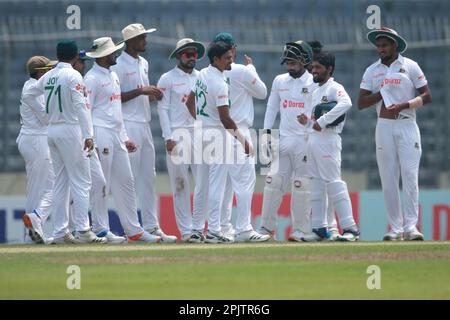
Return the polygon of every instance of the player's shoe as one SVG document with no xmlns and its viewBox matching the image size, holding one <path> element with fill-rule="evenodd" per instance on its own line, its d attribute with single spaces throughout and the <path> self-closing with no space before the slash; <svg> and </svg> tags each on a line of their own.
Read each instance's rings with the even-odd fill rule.
<svg viewBox="0 0 450 320">
<path fill-rule="evenodd" d="M 315 242 L 326 241 L 329 239 L 329 235 L 328 231 L 326 227 L 322 227 L 324 228 L 313 228 L 312 231 L 314 231 L 310 234 L 304 235 L 301 239 L 302 241 L 307 242 Z"/>
<path fill-rule="evenodd" d="M 409 241 L 423 241 L 424 239 L 424 235 L 415 228 L 414 229 L 408 232 L 405 232 L 404 239 L 404 240 Z"/>
<path fill-rule="evenodd" d="M 327 240 L 332 241 L 337 241 L 337 239 L 341 236 L 338 229 L 336 228 L 331 228 L 327 231 L 329 231 L 329 239 Z"/>
<path fill-rule="evenodd" d="M 205 237 L 205 243 L 217 244 L 220 243 L 232 243 L 229 238 L 224 237 L 222 233 L 213 233 L 209 231 L 208 231 Z"/>
<path fill-rule="evenodd" d="M 182 235 L 181 236 L 181 242 L 186 243 L 188 243 L 191 236 L 191 234 L 184 234 Z"/>
<path fill-rule="evenodd" d="M 36 243 L 43 244 L 44 242 L 44 235 L 42 227 L 42 222 L 39 216 L 34 211 L 31 213 L 26 213 L 24 214 L 22 219 L 25 226 L 27 228 L 29 237 Z"/>
<path fill-rule="evenodd" d="M 189 238 L 187 242 L 190 243 L 204 243 L 205 241 L 205 237 L 202 231 L 198 230 L 193 230 L 193 231 Z"/>
<path fill-rule="evenodd" d="M 253 230 L 248 231 L 242 232 L 236 235 L 235 240 L 237 242 L 263 242 L 268 241 L 271 237 L 268 235 L 263 235 Z"/>
<path fill-rule="evenodd" d="M 263 226 L 261 226 L 257 231 L 259 234 L 264 235 L 269 235 L 271 239 L 276 240 L 275 237 L 275 231 L 271 231 L 265 227 Z"/>
<path fill-rule="evenodd" d="M 302 238 L 306 236 L 307 236 L 307 234 L 302 232 L 301 231 L 296 229 L 289 235 L 288 240 L 288 241 L 295 242 L 302 242 Z"/>
<path fill-rule="evenodd" d="M 360 236 L 360 232 L 356 226 L 353 226 L 352 228 L 346 229 L 343 230 L 343 234 L 337 237 L 336 241 L 347 242 L 351 242 L 358 241 Z"/>
<path fill-rule="evenodd" d="M 129 237 L 127 237 L 127 242 L 130 243 L 141 243 L 139 242 L 146 243 L 159 243 L 161 242 L 161 238 L 160 236 L 156 236 L 145 231 L 142 231 L 142 232 L 136 235 Z"/>
<path fill-rule="evenodd" d="M 106 237 L 98 237 L 95 233 L 90 230 L 82 232 L 80 231 L 76 231 L 74 236 L 76 243 L 80 244 L 95 243 L 103 244 L 107 243 L 107 241 Z"/>
<path fill-rule="evenodd" d="M 156 228 L 145 230 L 150 234 L 151 234 L 155 236 L 159 236 L 161 238 L 161 242 L 164 243 L 176 243 L 177 239 L 177 237 L 172 235 L 167 235 L 158 227 L 154 227 Z"/>
<path fill-rule="evenodd" d="M 386 233 L 383 238 L 383 241 L 402 241 L 403 239 L 403 237 L 401 233 L 398 233 L 391 231 L 387 233 Z"/>
<path fill-rule="evenodd" d="M 229 228 L 229 229 L 224 231 L 224 229 L 222 229 L 223 236 L 227 238 L 232 242 L 234 242 L 235 238 L 235 230 L 233 228 Z"/>
<path fill-rule="evenodd" d="M 96 232 L 97 237 L 103 238 L 103 237 L 107 239 L 107 243 L 116 244 L 120 244 L 126 242 L 126 238 L 122 236 L 118 236 L 108 230 L 104 230 L 100 232 Z"/>
<path fill-rule="evenodd" d="M 74 237 L 71 233 L 66 233 L 65 235 L 61 237 L 53 238 L 51 244 L 75 244 L 77 243 Z"/>
</svg>

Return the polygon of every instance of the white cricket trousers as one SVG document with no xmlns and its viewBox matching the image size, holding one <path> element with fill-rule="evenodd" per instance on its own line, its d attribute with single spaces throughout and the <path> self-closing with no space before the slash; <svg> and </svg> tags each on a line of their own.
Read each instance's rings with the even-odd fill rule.
<svg viewBox="0 0 450 320">
<path fill-rule="evenodd" d="M 44 222 L 50 216 L 53 194 L 53 186 L 55 177 L 47 139 L 47 135 L 32 135 L 20 134 L 17 140 L 19 151 L 25 161 L 27 181 L 26 192 L 26 212 L 29 213 L 35 210 Z"/>
<path fill-rule="evenodd" d="M 156 178 L 155 165 L 155 152 L 151 130 L 149 123 L 142 123 L 130 121 L 124 121 L 125 126 L 128 136 L 137 146 L 137 151 L 129 154 L 130 163 L 134 179 L 138 205 L 141 211 L 142 224 L 144 229 L 153 229 L 159 226 L 159 220 L 156 208 L 157 201 L 156 196 L 156 187 L 155 182 Z"/>
<path fill-rule="evenodd" d="M 121 224 L 127 236 L 133 236 L 143 232 L 138 219 L 134 181 L 131 169 L 128 153 L 124 143 L 120 140 L 119 133 L 111 129 L 95 126 L 94 129 L 94 134 L 96 141 L 96 145 L 98 149 L 101 166 L 106 182 L 106 190 L 96 190 L 93 194 L 92 204 L 95 209 L 96 214 L 93 214 L 93 230 L 97 233 L 103 230 L 110 230 L 107 203 L 107 196 L 110 190 L 115 202 Z"/>
<path fill-rule="evenodd" d="M 418 222 L 419 204 L 418 198 L 419 196 L 418 177 L 421 154 L 421 139 L 419 129 L 414 119 L 403 119 L 395 120 L 379 118 L 376 127 L 376 154 L 388 218 L 392 231 L 399 233 L 412 231 Z M 401 207 L 399 181 L 401 175 L 404 194 L 403 211 Z"/>
<path fill-rule="evenodd" d="M 83 152 L 84 142 L 81 134 L 81 130 L 79 124 L 51 124 L 48 128 L 48 143 L 53 164 L 55 179 L 53 193 L 54 238 L 58 238 L 63 236 L 68 232 L 69 216 L 69 195 L 72 194 L 73 200 L 75 231 L 86 231 L 90 229 L 88 213 L 89 205 L 89 194 L 91 186 L 90 167 L 90 162 L 84 150 Z"/>
<path fill-rule="evenodd" d="M 346 183 L 341 180 L 341 156 L 342 144 L 340 135 L 332 130 L 325 129 L 324 131 L 312 133 L 309 137 L 307 152 L 309 174 L 312 178 L 311 185 L 312 228 L 316 228 L 329 227 L 329 223 L 327 215 L 327 196 L 329 204 L 333 205 L 339 218 L 340 224 L 344 230 L 355 225 L 350 199 Z"/>
<path fill-rule="evenodd" d="M 176 220 L 178 228 L 182 236 L 191 234 L 193 227 L 193 214 L 191 213 L 190 190 L 189 168 L 190 168 L 195 182 L 197 165 L 194 164 L 193 159 L 193 145 L 194 133 L 193 128 L 172 128 L 174 139 L 177 143 L 171 154 L 166 151 L 166 161 L 173 197 L 173 201 Z M 203 221 L 203 231 L 204 225 L 204 214 L 202 214 L 199 221 Z"/>
<path fill-rule="evenodd" d="M 224 154 L 225 158 L 219 163 L 209 165 L 208 202 L 207 201 L 208 223 L 208 231 L 215 233 L 221 233 L 221 216 L 227 179 L 229 177 L 233 190 L 236 196 L 237 207 L 236 210 L 237 214 L 235 230 L 236 234 L 252 230 L 251 219 L 251 203 L 256 180 L 255 171 L 254 158 L 246 156 L 241 143 L 237 141 L 226 131 L 222 129 L 224 139 L 223 144 L 225 147 Z M 251 143 L 251 137 L 248 128 L 238 128 L 244 137 Z M 209 135 L 205 129 L 206 136 L 210 136 Z"/>
</svg>

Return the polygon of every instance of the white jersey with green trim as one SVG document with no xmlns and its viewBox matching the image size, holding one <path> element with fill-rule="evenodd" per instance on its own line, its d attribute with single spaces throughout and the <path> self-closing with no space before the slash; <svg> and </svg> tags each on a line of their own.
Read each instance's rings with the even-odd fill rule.
<svg viewBox="0 0 450 320">
<path fill-rule="evenodd" d="M 223 73 L 215 67 L 211 65 L 201 70 L 197 80 L 192 90 L 194 92 L 196 100 L 196 106 L 197 120 L 202 121 L 203 127 L 212 126 L 222 126 L 218 110 L 218 106 L 230 106 L 229 97 L 229 88 L 225 77 Z"/>
<path fill-rule="evenodd" d="M 57 66 L 42 76 L 35 85 L 24 96 L 25 99 L 27 95 L 36 96 L 44 94 L 46 106 L 46 112 L 49 118 L 49 126 L 56 124 L 79 124 L 81 128 L 81 132 L 84 139 L 93 137 L 93 130 L 92 121 L 87 106 L 85 88 L 81 74 L 73 68 L 71 64 L 63 62 L 59 62 Z"/>
</svg>

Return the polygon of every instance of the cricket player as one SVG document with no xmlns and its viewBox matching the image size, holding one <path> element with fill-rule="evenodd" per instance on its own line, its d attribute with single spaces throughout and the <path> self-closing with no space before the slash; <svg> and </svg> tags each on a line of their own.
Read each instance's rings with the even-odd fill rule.
<svg viewBox="0 0 450 320">
<path fill-rule="evenodd" d="M 133 141 L 128 138 L 123 121 L 121 108 L 120 83 L 116 73 L 109 68 L 116 64 L 116 52 L 122 48 L 124 44 L 115 45 L 110 37 L 101 37 L 93 41 L 92 51 L 86 53 L 87 56 L 95 59 L 94 65 L 85 76 L 85 81 L 88 94 L 88 101 L 92 114 L 96 143 L 102 168 L 106 181 L 106 195 L 111 190 L 117 206 L 120 221 L 130 242 L 136 241 L 145 242 L 159 242 L 161 238 L 144 231 L 140 225 L 137 214 L 134 181 L 129 160 L 128 152 L 136 152 L 136 146 Z M 123 243 L 125 238 L 114 235 L 109 229 L 108 212 L 104 192 L 100 189 L 93 193 L 93 205 L 98 211 L 93 223 L 93 230 L 97 235 L 101 234 L 112 243 Z"/>
<path fill-rule="evenodd" d="M 246 163 L 250 162 L 253 150 L 249 137 L 240 131 L 230 116 L 229 111 L 229 90 L 223 70 L 230 70 L 233 59 L 230 45 L 222 41 L 211 43 L 208 49 L 209 66 L 201 70 L 195 86 L 189 97 L 187 105 L 192 116 L 197 118 L 201 124 L 203 136 L 202 142 L 205 152 L 210 149 L 211 153 L 203 152 L 204 160 L 208 165 L 206 172 L 202 169 L 198 176 L 199 182 L 205 175 L 209 176 L 207 209 L 208 223 L 208 231 L 205 237 L 205 243 L 229 243 L 234 241 L 225 237 L 221 231 L 220 221 L 224 190 L 228 174 L 237 197 L 236 241 L 249 241 L 254 242 L 267 241 L 270 237 L 261 235 L 254 231 L 251 225 L 250 212 L 252 193 L 254 185 L 248 184 L 254 171 L 245 171 L 246 166 L 241 165 L 239 161 Z M 238 149 L 236 163 L 229 163 L 225 158 L 230 148 L 234 146 L 232 138 L 238 139 L 242 146 Z"/>
<path fill-rule="evenodd" d="M 93 130 L 88 111 L 84 94 L 84 83 L 80 73 L 73 69 L 72 65 L 78 58 L 78 48 L 76 42 L 72 40 L 65 40 L 57 43 L 57 57 L 59 61 L 56 67 L 42 76 L 28 94 L 38 96 L 45 93 L 46 109 L 49 118 L 48 141 L 55 174 L 55 179 L 53 193 L 53 212 L 54 222 L 53 243 L 105 243 L 107 239 L 97 237 L 90 229 L 88 214 L 89 200 L 89 193 L 91 185 L 88 155 L 93 151 Z M 69 213 L 69 192 L 72 193 L 74 204 L 75 237 L 68 231 Z"/>
<path fill-rule="evenodd" d="M 150 125 L 151 116 L 150 101 L 162 100 L 162 92 L 154 86 L 150 86 L 148 77 L 149 65 L 146 59 L 139 55 L 145 51 L 147 34 L 155 31 L 155 28 L 145 29 L 142 24 L 135 23 L 127 26 L 122 30 L 123 40 L 125 44 L 125 49 L 117 60 L 117 64 L 111 68 L 118 75 L 121 88 L 122 112 L 126 131 L 130 139 L 136 143 L 137 151 L 129 155 L 134 178 L 137 197 L 139 201 L 143 226 L 146 231 L 161 238 L 163 242 L 173 243 L 177 240 L 176 236 L 166 235 L 160 228 L 156 207 L 157 203 L 155 185 L 155 152 Z"/>
<path fill-rule="evenodd" d="M 267 90 L 266 86 L 259 76 L 254 66 L 251 58 L 244 54 L 244 64 L 232 63 L 231 70 L 225 70 L 224 73 L 230 88 L 230 115 L 236 124 L 238 128 L 245 136 L 250 137 L 249 129 L 253 124 L 254 116 L 253 97 L 259 99 L 265 99 L 267 95 Z M 230 176 L 226 183 L 223 205 L 221 211 L 221 230 L 225 237 L 229 237 L 233 239 L 235 235 L 235 231 L 231 223 L 233 192 Z M 230 33 L 223 32 L 216 35 L 213 40 L 215 42 L 222 41 L 230 45 L 233 56 L 233 61 L 236 61 L 237 47 L 234 37 Z M 242 170 L 249 172 L 255 173 L 254 163 L 244 163 Z M 254 187 L 256 178 L 255 174 L 248 175 L 249 181 L 243 181 L 243 183 Z M 236 153 L 239 148 L 239 142 L 235 140 L 234 147 Z"/>
<path fill-rule="evenodd" d="M 328 112 L 322 112 L 317 116 L 310 118 L 304 113 L 298 116 L 298 122 L 306 127 L 312 127 L 313 131 L 309 136 L 307 152 L 308 162 L 308 173 L 312 177 L 311 188 L 312 226 L 313 233 L 302 237 L 302 241 L 320 241 L 329 239 L 326 203 L 326 197 L 336 210 L 343 233 L 337 240 L 344 241 L 355 241 L 359 239 L 359 230 L 354 220 L 351 203 L 346 183 L 341 179 L 341 151 L 342 147 L 340 134 L 343 128 L 345 120 L 341 118 L 352 106 L 351 100 L 344 88 L 331 77 L 335 68 L 335 57 L 330 53 L 321 53 L 314 56 L 312 63 L 312 69 L 313 81 L 319 85 L 312 95 L 312 104 L 317 109 L 321 103 L 337 102 L 335 106 Z M 338 125 L 334 122 L 339 118 L 343 120 Z"/>
<path fill-rule="evenodd" d="M 25 212 L 23 217 L 23 221 L 30 237 L 35 243 L 44 243 L 44 234 L 42 225 L 50 214 L 52 201 L 52 193 L 54 178 L 54 173 L 47 140 L 48 117 L 45 111 L 45 101 L 43 95 L 33 96 L 27 94 L 31 87 L 35 85 L 40 78 L 56 64 L 56 61 L 51 61 L 47 58 L 43 56 L 33 56 L 28 61 L 26 65 L 28 73 L 30 77 L 25 83 L 22 90 L 22 95 L 20 103 L 21 128 L 17 140 L 19 152 L 25 160 L 27 180 Z"/>
<path fill-rule="evenodd" d="M 195 181 L 196 175 L 196 165 L 193 160 L 194 126 L 194 120 L 185 105 L 187 98 L 197 79 L 199 72 L 195 67 L 197 60 L 202 59 L 205 53 L 204 45 L 189 38 L 185 38 L 178 41 L 176 47 L 168 59 L 177 59 L 177 65 L 171 70 L 163 74 L 159 80 L 157 86 L 163 93 L 163 97 L 158 103 L 158 113 L 167 152 L 166 157 L 168 170 L 174 201 L 174 211 L 182 242 L 197 243 L 204 241 L 203 231 L 205 226 L 205 216 L 202 211 L 198 212 L 197 201 L 205 201 L 198 195 L 199 187 L 197 183 L 194 192 L 194 211 L 191 215 L 189 169 L 190 168 Z"/>
<path fill-rule="evenodd" d="M 407 240 L 424 240 L 423 235 L 417 228 L 419 209 L 418 196 L 419 192 L 418 181 L 418 173 L 422 149 L 420 132 L 416 122 L 416 110 L 431 102 L 431 95 L 426 78 L 419 65 L 414 61 L 401 55 L 407 49 L 407 43 L 395 30 L 384 27 L 370 31 L 367 35 L 368 40 L 376 47 L 380 59 L 367 68 L 361 81 L 358 103 L 358 108 L 363 109 L 376 106 L 378 118 L 375 135 L 377 160 L 388 217 L 389 224 L 391 229 L 384 237 L 384 241 Z M 400 201 L 399 179 L 400 175 L 405 193 L 402 209 Z"/>
<path fill-rule="evenodd" d="M 310 201 L 310 180 L 307 176 L 307 156 L 306 152 L 308 139 L 309 129 L 299 124 L 296 118 L 301 113 L 310 113 L 312 109 L 311 100 L 311 94 L 317 86 L 313 81 L 312 75 L 304 68 L 311 62 L 313 54 L 311 47 L 305 42 L 301 40 L 285 44 L 281 64 L 286 64 L 287 73 L 279 75 L 274 79 L 267 106 L 264 122 L 264 129 L 271 131 L 278 112 L 280 112 L 280 129 L 279 156 L 274 152 L 270 171 L 267 177 L 264 189 L 261 227 L 260 232 L 273 236 L 276 230 L 277 212 L 282 200 L 282 197 L 292 180 L 291 204 L 292 232 L 288 239 L 292 241 L 300 241 L 303 236 L 311 233 L 310 216 L 311 212 Z"/>
</svg>

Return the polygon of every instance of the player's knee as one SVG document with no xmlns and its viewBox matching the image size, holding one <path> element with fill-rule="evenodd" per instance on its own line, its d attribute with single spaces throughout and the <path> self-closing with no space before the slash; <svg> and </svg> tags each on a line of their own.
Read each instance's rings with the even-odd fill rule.
<svg viewBox="0 0 450 320">
<path fill-rule="evenodd" d="M 326 195 L 326 184 L 323 180 L 317 179 L 312 179 L 311 182 L 311 201 L 322 201 L 322 199 L 324 199 Z"/>
<path fill-rule="evenodd" d="M 344 181 L 340 180 L 336 180 L 326 184 L 328 195 L 333 202 L 335 201 L 346 200 L 350 200 L 347 185 Z"/>
</svg>

